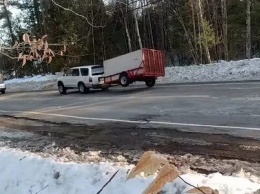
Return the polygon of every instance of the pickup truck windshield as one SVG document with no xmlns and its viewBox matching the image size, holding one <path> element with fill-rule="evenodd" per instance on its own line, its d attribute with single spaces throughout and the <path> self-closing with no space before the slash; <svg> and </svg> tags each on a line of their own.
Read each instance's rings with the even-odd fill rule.
<svg viewBox="0 0 260 194">
<path fill-rule="evenodd" d="M 104 73 L 104 68 L 101 66 L 94 66 L 96 67 L 92 67 L 92 76 L 99 75 L 103 75 Z"/>
</svg>

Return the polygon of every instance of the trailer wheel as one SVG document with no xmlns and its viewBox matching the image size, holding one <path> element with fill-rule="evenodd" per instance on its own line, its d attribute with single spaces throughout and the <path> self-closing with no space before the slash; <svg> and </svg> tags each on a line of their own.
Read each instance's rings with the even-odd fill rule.
<svg viewBox="0 0 260 194">
<path fill-rule="evenodd" d="M 147 87 L 153 87 L 155 85 L 156 79 L 154 78 L 150 78 L 145 81 Z"/>
<path fill-rule="evenodd" d="M 119 81 L 121 86 L 125 87 L 129 86 L 130 82 L 129 77 L 127 73 L 122 73 L 121 75 L 120 73 Z"/>
</svg>

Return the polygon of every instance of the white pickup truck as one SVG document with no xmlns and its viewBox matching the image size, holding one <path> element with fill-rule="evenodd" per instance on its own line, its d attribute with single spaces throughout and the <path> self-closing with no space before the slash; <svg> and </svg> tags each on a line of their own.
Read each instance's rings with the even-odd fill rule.
<svg viewBox="0 0 260 194">
<path fill-rule="evenodd" d="M 66 94 L 67 89 L 79 89 L 80 93 L 86 93 L 88 92 L 90 88 L 97 89 L 107 90 L 108 88 L 107 86 L 100 84 L 99 80 L 104 74 L 104 70 L 102 66 L 94 65 L 90 66 L 88 66 L 74 67 L 68 70 L 62 77 L 58 78 L 58 89 L 61 94 Z"/>
</svg>

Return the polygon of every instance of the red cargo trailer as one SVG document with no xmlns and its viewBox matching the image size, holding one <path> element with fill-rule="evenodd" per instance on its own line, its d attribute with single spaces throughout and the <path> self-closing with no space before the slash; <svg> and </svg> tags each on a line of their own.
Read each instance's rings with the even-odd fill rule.
<svg viewBox="0 0 260 194">
<path fill-rule="evenodd" d="M 164 52 L 158 50 L 146 49 L 143 49 L 136 51 L 114 58 L 104 61 L 104 72 L 105 76 L 100 79 L 101 83 L 109 86 L 116 85 L 120 84 L 121 86 L 126 87 L 130 84 L 137 81 L 144 81 L 148 87 L 154 86 L 157 78 L 165 75 L 165 57 Z"/>
</svg>

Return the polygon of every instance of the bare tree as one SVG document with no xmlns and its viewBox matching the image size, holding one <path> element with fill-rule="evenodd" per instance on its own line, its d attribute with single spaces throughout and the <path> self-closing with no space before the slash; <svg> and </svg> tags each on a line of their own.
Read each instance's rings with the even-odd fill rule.
<svg viewBox="0 0 260 194">
<path fill-rule="evenodd" d="M 93 54 L 93 61 L 95 66 L 96 62 L 96 58 L 95 47 L 95 39 L 94 32 L 94 28 L 95 27 L 91 26 L 92 40 Z M 91 0 L 91 15 L 92 25 L 94 23 L 94 19 L 93 6 L 93 1 Z"/>
<path fill-rule="evenodd" d="M 37 28 L 35 31 L 36 31 L 40 34 L 43 34 L 42 28 L 40 14 L 41 16 L 40 11 L 40 5 L 38 0 L 33 0 L 33 2 L 34 14 L 36 19 L 37 25 L 36 24 Z"/>
<path fill-rule="evenodd" d="M 137 19 L 138 13 L 138 8 L 137 10 L 138 3 L 137 5 L 138 1 L 136 1 L 132 0 L 132 4 L 134 4 L 134 8 L 133 15 L 134 15 L 135 27 L 138 40 L 139 46 L 140 50 L 141 49 L 143 48 L 142 41 L 140 34 L 139 26 L 138 21 L 138 17 Z"/>
<path fill-rule="evenodd" d="M 246 23 L 247 27 L 246 34 L 246 56 L 249 60 L 251 57 L 251 0 L 247 0 L 246 9 Z"/>
<path fill-rule="evenodd" d="M 203 0 L 198 0 L 199 21 L 199 24 L 201 28 L 204 41 L 203 40 L 203 44 L 202 44 L 205 50 L 206 54 L 206 58 L 208 63 L 211 63 L 211 58 L 208 45 L 206 38 L 204 23 L 203 12 L 202 6 L 202 2 L 201 1 Z"/>
<path fill-rule="evenodd" d="M 3 13 L 6 20 L 7 25 L 12 41 L 13 45 L 14 44 L 16 39 L 14 34 L 13 31 L 11 20 L 9 14 L 9 12 L 7 6 L 7 0 L 3 0 L 3 4 L 2 2 L 3 7 L 4 13 Z"/>
<path fill-rule="evenodd" d="M 224 54 L 225 60 L 228 60 L 229 59 L 228 48 L 228 39 L 227 35 L 228 37 L 227 21 L 227 4 L 226 0 L 221 0 L 221 4 L 222 18 L 223 21 L 222 22 L 223 38 L 224 52 L 223 50 Z"/>
<path fill-rule="evenodd" d="M 49 13 L 48 11 L 50 7 L 50 0 L 40 0 L 41 18 L 40 16 L 41 20 L 41 21 L 43 24 L 41 28 L 42 32 L 40 33 L 44 34 L 47 33 L 48 29 L 47 22 Z"/>
<path fill-rule="evenodd" d="M 197 36 L 196 27 L 195 14 L 194 1 L 192 0 L 190 0 L 190 4 L 192 16 L 192 21 L 193 33 L 194 47 L 195 47 L 194 50 L 195 50 L 194 53 L 195 53 L 194 55 L 196 56 L 196 60 L 194 62 L 198 63 L 198 48 L 197 44 L 198 44 Z"/>
<path fill-rule="evenodd" d="M 220 22 L 218 18 L 218 4 L 219 6 L 218 2 L 217 4 L 218 0 L 212 0 L 213 14 L 213 22 L 216 35 L 215 40 L 216 41 L 217 41 L 217 37 L 220 37 L 223 32 L 224 31 L 219 29 L 219 24 Z M 216 44 L 215 47 L 216 52 L 216 56 L 218 59 L 222 59 L 222 50 L 218 44 Z"/>
<path fill-rule="evenodd" d="M 195 2 L 195 10 L 197 14 L 196 13 L 197 17 L 197 24 L 198 32 L 197 32 L 199 48 L 199 59 L 200 63 L 203 63 L 203 55 L 202 40 L 201 42 L 202 38 L 202 31 L 201 27 L 202 27 L 200 24 L 200 15 L 198 6 L 198 2 L 196 0 Z"/>
<path fill-rule="evenodd" d="M 126 16 L 127 16 L 126 14 L 127 10 L 125 12 L 123 9 L 123 5 L 122 4 L 118 5 L 120 6 L 120 9 L 123 16 L 123 20 L 125 31 L 126 33 L 128 46 L 129 52 L 132 52 L 132 43 L 130 34 L 129 30 Z M 126 10 L 127 8 L 126 6 Z"/>
<path fill-rule="evenodd" d="M 178 7 L 178 3 L 176 3 L 176 0 L 172 1 L 174 2 L 170 2 L 170 4 L 172 8 L 172 10 L 182 27 L 184 32 L 184 36 L 188 44 L 190 52 L 191 55 L 194 63 L 197 64 L 198 62 L 198 58 L 196 54 L 195 48 L 193 47 L 195 47 L 192 41 L 192 39 L 187 27 L 186 26 L 186 25 L 181 13 L 180 12 Z"/>
<path fill-rule="evenodd" d="M 73 13 L 73 14 L 78 16 L 82 18 L 87 21 L 87 23 L 91 26 L 95 28 L 103 28 L 106 26 L 97 26 L 90 22 L 89 18 L 81 14 L 80 14 L 73 10 L 69 8 L 67 8 L 58 3 L 54 0 L 50 0 L 53 4 L 62 9 L 69 12 Z M 45 0 L 41 0 L 43 1 Z"/>
<path fill-rule="evenodd" d="M 151 21 L 150 11 L 151 10 L 147 9 L 148 20 L 149 24 L 150 39 L 151 40 L 152 48 L 154 49 L 155 46 L 154 43 L 153 31 Z M 145 3 L 148 4 L 148 2 L 149 1 L 145 0 Z"/>
</svg>

